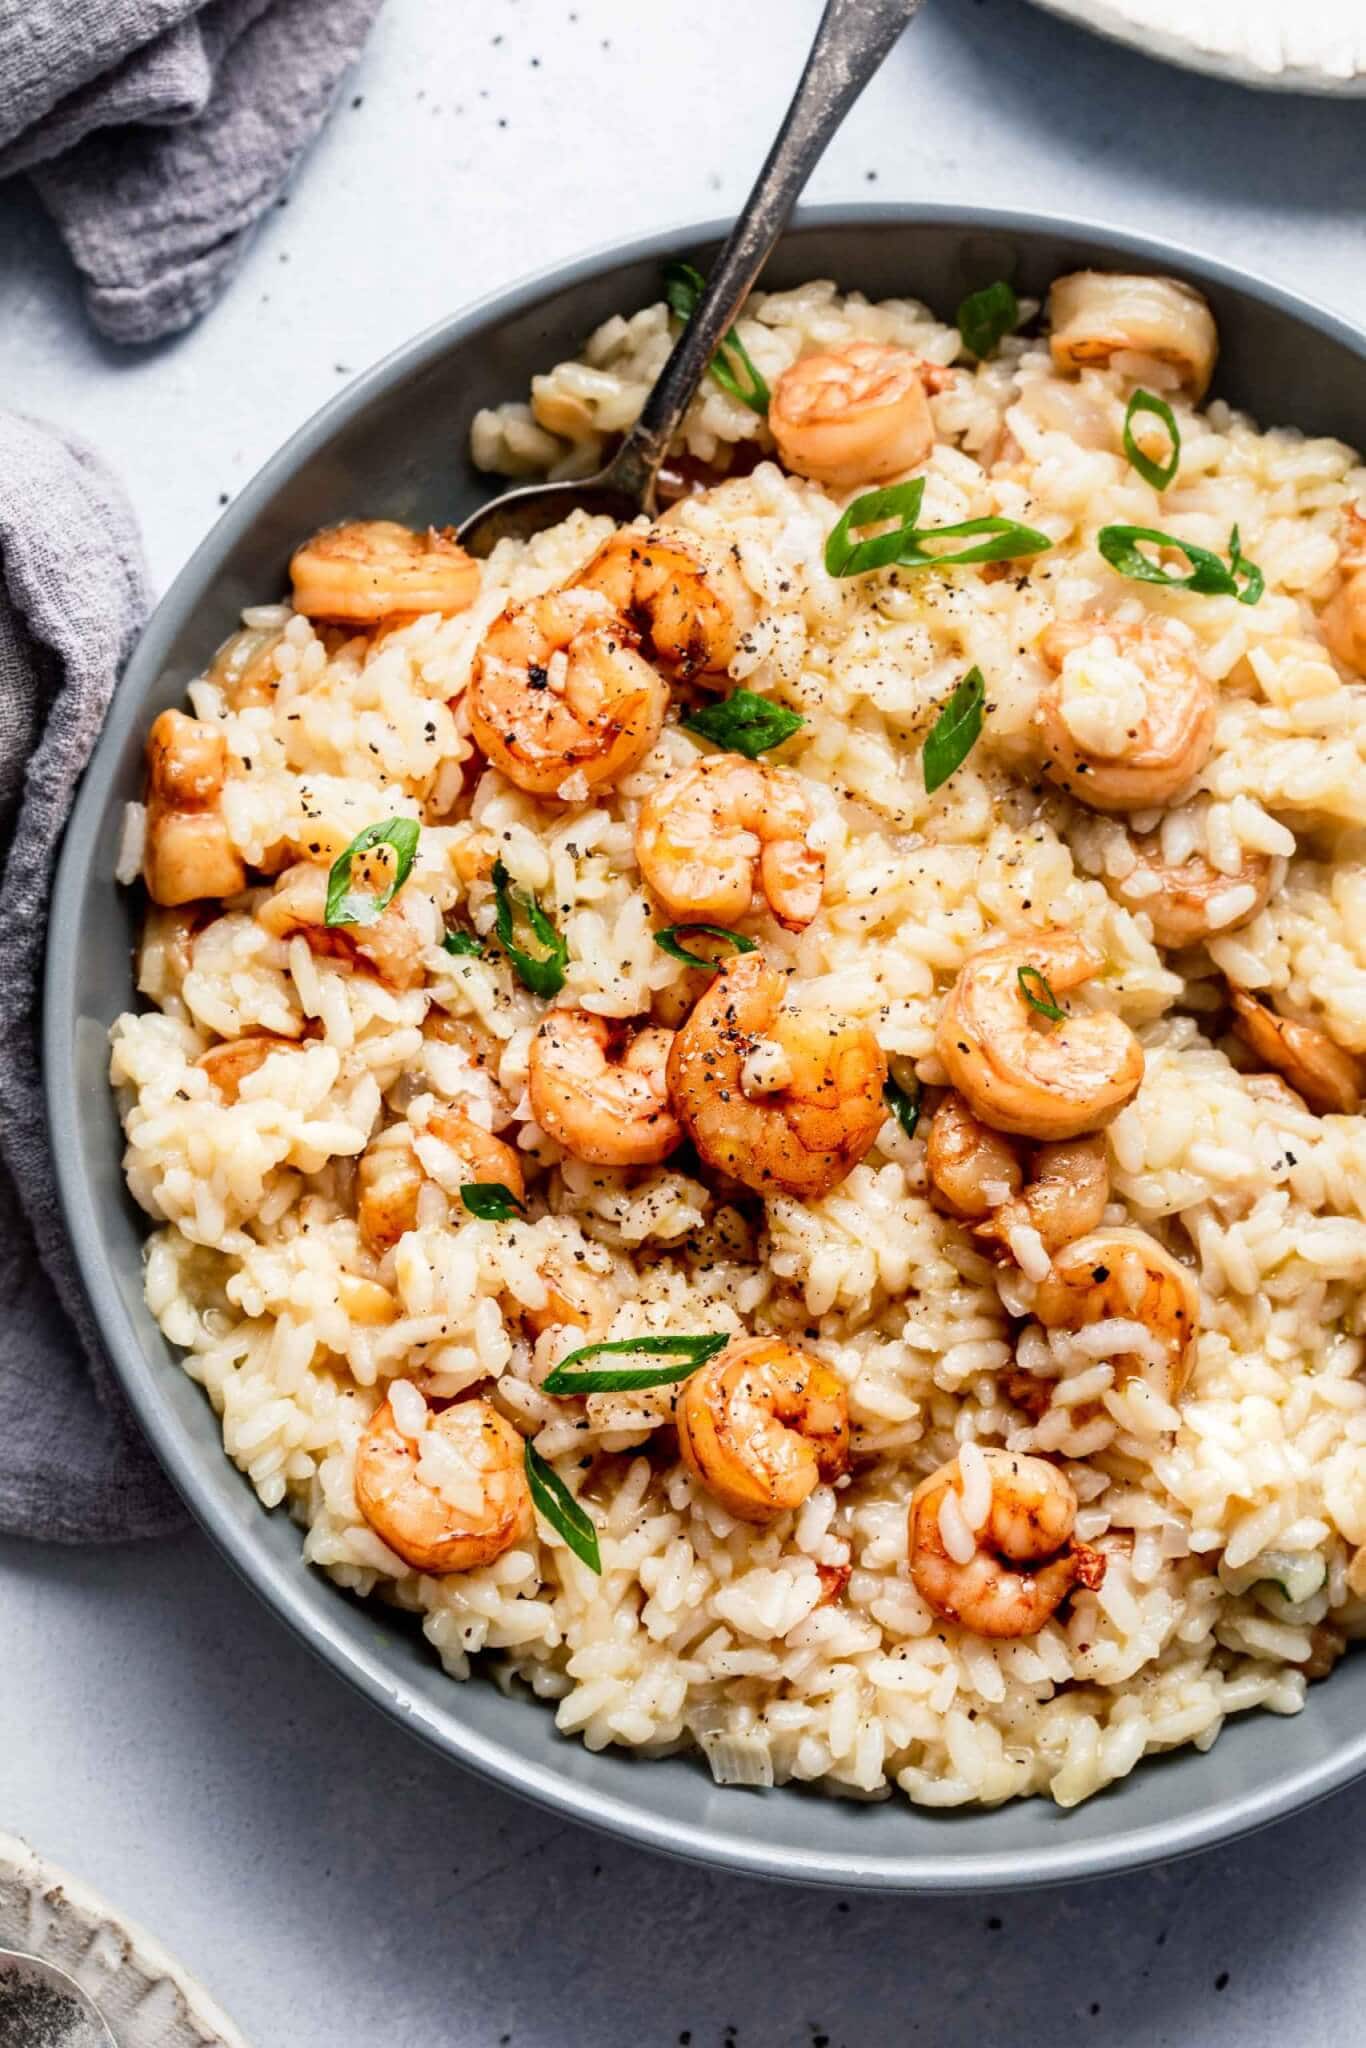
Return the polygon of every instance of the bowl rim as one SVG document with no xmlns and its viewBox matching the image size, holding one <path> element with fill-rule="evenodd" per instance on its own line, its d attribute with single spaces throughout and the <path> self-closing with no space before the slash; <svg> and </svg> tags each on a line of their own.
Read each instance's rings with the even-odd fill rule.
<svg viewBox="0 0 1366 2048">
<path fill-rule="evenodd" d="M 865 1853 L 771 1845 L 746 1836 L 742 1801 L 731 1824 L 680 1820 L 535 1762 L 406 1692 L 390 1670 L 383 1642 L 357 1646 L 307 1605 L 308 1571 L 282 1572 L 259 1549 L 264 1510 L 238 1517 L 201 1482 L 199 1452 L 184 1430 L 120 1297 L 91 1181 L 82 1166 L 80 1131 L 86 1110 L 70 1080 L 76 1052 L 76 972 L 81 897 L 126 744 L 177 632 L 225 553 L 248 531 L 276 490 L 354 414 L 476 332 L 518 314 L 548 293 L 572 287 L 612 264 L 665 256 L 723 239 L 732 221 L 712 217 L 605 243 L 501 286 L 401 344 L 324 403 L 263 465 L 192 553 L 158 603 L 122 675 L 78 790 L 62 843 L 51 900 L 42 999 L 43 1084 L 61 1208 L 87 1298 L 123 1390 L 176 1489 L 223 1556 L 295 1636 L 380 1710 L 406 1725 L 441 1754 L 534 1804 L 632 1843 L 752 1877 L 849 1889 L 959 1893 L 1034 1888 L 1124 1872 L 1228 1842 L 1320 1800 L 1366 1771 L 1366 1730 L 1291 1773 L 1159 1822 L 1050 1846 L 953 1855 Z M 1334 311 L 1246 270 L 1170 241 L 1072 216 L 946 203 L 848 202 L 800 209 L 791 228 L 834 231 L 900 224 L 1086 241 L 1139 265 L 1174 267 L 1199 281 L 1253 295 L 1366 359 L 1366 335 Z"/>
</svg>

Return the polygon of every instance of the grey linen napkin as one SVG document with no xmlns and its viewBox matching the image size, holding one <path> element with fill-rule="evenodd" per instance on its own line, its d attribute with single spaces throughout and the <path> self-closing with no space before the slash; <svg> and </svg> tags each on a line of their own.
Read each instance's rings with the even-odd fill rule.
<svg viewBox="0 0 1366 2048">
<path fill-rule="evenodd" d="M 0 411 L 0 980 L 0 1530 L 63 1542 L 158 1534 L 183 1521 L 183 1512 L 122 1400 L 90 1317 L 58 1209 L 42 1100 L 36 1035 L 46 920 L 57 847 L 77 783 L 96 739 L 119 671 L 146 616 L 148 593 L 139 535 L 124 495 L 88 447 L 18 415 Z"/>
<path fill-rule="evenodd" d="M 345 71 L 359 55 L 382 0 L 0 0 L 0 177 L 27 170 L 81 273 L 91 319 L 111 338 L 126 343 L 148 342 L 187 326 L 211 305 L 240 262 L 252 230 L 325 120 Z"/>
</svg>

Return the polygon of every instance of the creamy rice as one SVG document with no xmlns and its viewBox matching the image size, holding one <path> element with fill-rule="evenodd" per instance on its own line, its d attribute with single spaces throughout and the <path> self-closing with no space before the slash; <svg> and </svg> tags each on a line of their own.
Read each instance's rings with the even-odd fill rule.
<svg viewBox="0 0 1366 2048">
<path fill-rule="evenodd" d="M 406 906 L 425 937 L 421 985 L 404 989 L 260 927 L 249 892 L 209 919 L 154 915 L 139 961 L 144 1009 L 114 1026 L 112 1071 L 128 1136 L 128 1183 L 150 1217 L 147 1300 L 221 1418 L 225 1448 L 263 1500 L 301 1523 L 305 1558 L 347 1588 L 407 1607 L 454 1679 L 480 1659 L 528 1687 L 589 1747 L 699 1748 L 722 1784 L 825 1779 L 835 1790 L 944 1807 L 1042 1792 L 1070 1807 L 1163 1748 L 1212 1744 L 1230 1713 L 1299 1711 L 1307 1681 L 1366 1619 L 1346 1572 L 1366 1533 L 1366 1118 L 1314 1115 L 1225 1035 L 1224 974 L 1366 1054 L 1366 693 L 1325 652 L 1313 609 L 1334 586 L 1343 509 L 1366 494 L 1366 475 L 1348 448 L 1184 403 L 1163 364 L 1135 359 L 1061 378 L 1043 342 L 1013 338 L 975 369 L 951 329 L 910 299 L 873 304 L 822 283 L 753 298 L 740 332 L 770 384 L 800 354 L 866 336 L 954 369 L 934 398 L 923 524 L 1001 513 L 1044 531 L 1053 551 L 992 570 L 829 576 L 822 549 L 846 501 L 777 467 L 760 417 L 708 381 L 687 418 L 686 454 L 724 468 L 738 443 L 762 459 L 678 508 L 681 528 L 734 551 L 760 608 L 729 674 L 805 718 L 781 759 L 808 784 L 827 871 L 821 914 L 796 935 L 764 913 L 745 922 L 802 998 L 869 1021 L 903 1086 L 943 1087 L 934 1029 L 953 977 L 984 939 L 1059 924 L 1090 938 L 1107 964 L 1081 1000 L 1126 1018 L 1147 1055 L 1142 1089 L 1110 1126 L 1111 1221 L 1147 1230 L 1199 1279 L 1200 1325 L 1191 1380 L 1177 1408 L 1112 1365 L 1148 1334 L 1124 1320 L 1047 1334 L 1029 1313 L 1048 1255 L 1025 1229 L 1002 1264 L 928 1199 L 924 1140 L 889 1117 L 872 1151 L 822 1200 L 746 1200 L 711 1185 L 692 1156 L 627 1171 L 567 1158 L 528 1115 L 528 1047 L 543 1008 L 491 944 L 480 957 L 442 949 L 446 921 L 492 928 L 491 857 L 552 908 L 570 952 L 563 1001 L 607 1018 L 676 1017 L 688 971 L 651 942 L 659 918 L 634 862 L 634 821 L 646 791 L 699 749 L 673 717 L 649 756 L 607 793 L 538 803 L 474 759 L 463 699 L 479 639 L 505 605 L 564 583 L 610 530 L 586 517 L 494 553 L 473 608 L 347 639 L 270 605 L 247 617 L 269 688 L 239 696 L 222 666 L 190 688 L 192 712 L 225 735 L 232 766 L 223 813 L 242 862 L 267 875 L 390 814 L 423 820 Z M 669 1388 L 556 1400 L 540 1384 L 582 1332 L 525 1322 L 546 1306 L 548 1271 L 586 1272 L 610 1308 L 607 1334 L 780 1331 L 832 1366 L 848 1390 L 853 1472 L 764 1528 L 734 1521 L 675 1457 Z M 436 1577 L 410 1571 L 357 1510 L 355 1447 L 385 1391 L 414 1439 L 427 1418 L 410 1379 L 438 1402 L 479 1389 L 553 1464 L 594 1507 L 604 1570 L 597 1578 L 546 1523 L 482 1569 Z M 1096 615 L 1167 620 L 1220 697 L 1209 763 L 1166 812 L 1131 821 L 1087 810 L 1039 778 L 1034 738 L 1046 625 Z M 1028 1638 L 984 1640 L 932 1612 L 907 1573 L 907 1502 L 918 1481 L 964 1449 L 945 1545 L 966 1556 L 986 1511 L 977 1444 L 1047 1454 L 1078 1495 L 1078 1536 L 1108 1555 L 1107 1574 Z M 507 475 L 583 473 L 636 413 L 671 340 L 663 305 L 609 321 L 573 360 L 473 425 L 475 461 Z M 1267 582 L 1258 605 L 1120 580 L 1094 549 L 1101 525 L 1163 527 L 1221 553 L 1233 524 Z M 527 1217 L 481 1222 L 451 1201 L 430 1119 L 452 1103 L 517 1146 L 528 1177 Z M 1158 835 L 1170 863 L 1201 853 L 1230 882 L 1205 946 L 1158 947 L 1125 823 Z M 416 1226 L 377 1259 L 357 1232 L 355 1162 L 385 1125 L 414 1130 L 431 1180 Z M 1160 499 L 1122 454 L 1124 404 L 1136 381 L 1171 398 L 1184 437 L 1179 479 Z M 989 684 L 983 737 L 948 784 L 926 796 L 919 750 L 941 704 L 972 664 Z M 264 1030 L 292 1041 L 223 1099 L 196 1060 L 217 1042 Z M 1132 683 L 1116 650 L 1077 700 L 1077 734 L 1099 741 Z M 1272 862 L 1270 899 L 1248 920 L 1237 874 L 1249 852 Z M 1012 1398 L 1021 1367 L 1052 1393 L 1042 1414 Z M 145 820 L 133 807 L 119 872 L 137 874 Z M 441 1013 L 473 1026 L 464 1041 L 431 1032 Z"/>
</svg>

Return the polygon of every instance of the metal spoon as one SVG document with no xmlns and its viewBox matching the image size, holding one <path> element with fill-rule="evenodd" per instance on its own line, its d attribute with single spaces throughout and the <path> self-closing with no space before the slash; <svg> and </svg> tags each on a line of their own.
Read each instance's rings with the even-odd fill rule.
<svg viewBox="0 0 1366 2048">
<path fill-rule="evenodd" d="M 586 479 L 518 487 L 503 493 L 466 518 L 457 531 L 460 542 L 473 554 L 485 557 L 503 537 L 525 538 L 564 519 L 576 508 L 622 520 L 655 513 L 658 473 L 687 409 L 717 349 L 740 310 L 809 177 L 850 107 L 879 67 L 924 0 L 827 0 L 808 60 L 780 130 L 745 205 L 712 270 L 710 281 L 632 426 L 605 468 Z"/>
<path fill-rule="evenodd" d="M 68 2048 L 118 2048 L 115 2036 L 90 1998 L 66 1971 L 31 1954 L 0 1948 L 0 2040 L 9 2048 Z"/>
</svg>

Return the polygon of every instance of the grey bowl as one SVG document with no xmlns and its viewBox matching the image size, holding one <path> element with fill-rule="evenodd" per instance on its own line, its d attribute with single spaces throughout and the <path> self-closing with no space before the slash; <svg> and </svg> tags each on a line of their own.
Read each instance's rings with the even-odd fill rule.
<svg viewBox="0 0 1366 2048">
<path fill-rule="evenodd" d="M 57 877 L 47 964 L 44 1058 L 53 1148 L 67 1219 L 101 1331 L 134 1409 L 179 1490 L 225 1555 L 299 1636 L 374 1702 L 452 1758 L 548 1807 L 646 1845 L 750 1873 L 804 1882 L 918 1891 L 1037 1885 L 1125 1869 L 1213 1844 L 1300 1808 L 1366 1769 L 1366 1658 L 1349 1662 L 1294 1720 L 1249 1715 L 1230 1727 L 1207 1757 L 1190 1750 L 1142 1763 L 1131 1777 L 1068 1815 L 1037 1799 L 992 1812 L 932 1813 L 901 1800 L 862 1806 L 791 1787 L 764 1794 L 716 1788 L 697 1759 L 645 1762 L 620 1753 L 593 1754 L 557 1734 L 547 1708 L 501 1695 L 489 1682 L 452 1683 L 416 1634 L 376 1605 L 359 1605 L 301 1563 L 299 1533 L 282 1513 L 267 1514 L 225 1456 L 210 1405 L 180 1369 L 141 1299 L 143 1220 L 122 1185 L 119 1130 L 106 1083 L 108 1025 L 135 1000 L 130 965 L 135 907 L 112 881 L 121 805 L 140 790 L 142 737 L 152 716 L 181 697 L 247 605 L 282 590 L 290 547 L 298 537 L 341 516 L 367 512 L 420 524 L 457 517 L 489 489 L 465 464 L 466 429 L 475 407 L 522 394 L 531 373 L 572 351 L 597 321 L 657 296 L 660 262 L 680 250 L 704 254 L 723 229 L 713 222 L 587 257 L 497 295 L 412 342 L 325 406 L 263 470 L 204 541 L 158 610 L 132 659 L 76 802 Z M 767 272 L 773 283 L 829 275 L 874 294 L 913 293 L 950 318 L 963 292 L 1001 275 L 1037 295 L 1055 274 L 1084 265 L 1176 270 L 1208 294 L 1224 341 L 1217 391 L 1269 423 L 1286 420 L 1366 446 L 1366 343 L 1333 316 L 1219 263 L 1117 231 L 1015 214 L 882 206 L 808 212 L 785 237 Z"/>
</svg>

